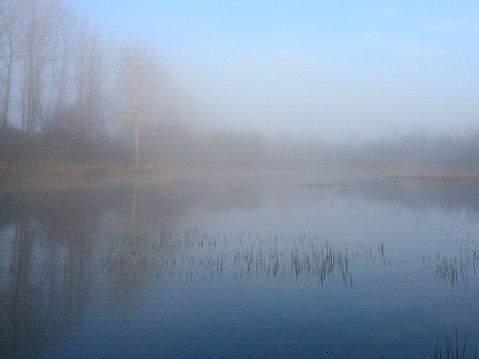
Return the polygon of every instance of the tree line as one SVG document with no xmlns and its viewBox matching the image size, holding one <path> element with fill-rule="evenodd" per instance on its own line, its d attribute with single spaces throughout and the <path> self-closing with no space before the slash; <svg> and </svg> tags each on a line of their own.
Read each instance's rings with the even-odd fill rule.
<svg viewBox="0 0 479 359">
<path fill-rule="evenodd" d="M 151 49 L 140 38 L 113 49 L 106 47 L 101 35 L 95 27 L 61 0 L 0 0 L 0 144 L 0 161 L 36 161 L 40 159 L 51 158 L 76 162 L 102 159 L 102 155 L 112 159 L 115 153 L 122 152 L 120 144 L 111 134 L 113 129 L 128 129 L 130 133 L 135 133 L 135 164 L 138 165 L 138 118 L 148 95 L 165 80 L 166 70 Z"/>
<path fill-rule="evenodd" d="M 479 130 L 470 128 L 462 133 L 445 132 L 433 135 L 419 134 L 409 134 L 393 139 L 383 139 L 371 140 L 356 144 L 347 143 L 341 144 L 334 144 L 318 139 L 307 139 L 284 136 L 269 138 L 254 132 L 243 132 L 221 131 L 202 134 L 193 133 L 184 128 L 178 126 L 166 130 L 160 138 L 165 141 L 165 148 L 163 152 L 167 162 L 181 166 L 199 169 L 282 169 L 328 171 L 400 171 L 479 172 Z"/>
<path fill-rule="evenodd" d="M 462 134 L 446 134 L 433 136 L 411 135 L 396 139 L 370 141 L 357 145 L 348 144 L 334 145 L 324 141 L 288 138 L 267 139 L 259 133 L 222 131 L 206 133 L 193 132 L 181 124 L 175 114 L 158 108 L 159 90 L 168 78 L 168 70 L 152 47 L 138 38 L 124 44 L 107 46 L 103 36 L 89 21 L 61 0 L 0 0 L 0 162 L 28 163 L 49 160 L 77 163 L 94 162 L 134 165 L 163 162 L 172 166 L 206 169 L 251 169 L 266 168 L 332 170 L 408 170 L 479 171 L 479 130 L 470 129 Z"/>
</svg>

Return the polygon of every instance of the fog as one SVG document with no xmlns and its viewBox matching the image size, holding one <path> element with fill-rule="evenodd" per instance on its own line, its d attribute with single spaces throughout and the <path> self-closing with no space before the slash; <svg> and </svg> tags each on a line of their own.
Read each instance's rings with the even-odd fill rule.
<svg viewBox="0 0 479 359">
<path fill-rule="evenodd" d="M 118 4 L 113 1 L 102 1 L 100 5 L 89 1 L 77 1 L 79 7 L 102 23 L 102 28 L 123 38 L 139 32 L 155 43 L 171 62 L 172 74 L 201 102 L 217 111 L 217 116 L 209 120 L 219 128 L 236 131 L 255 131 L 266 135 L 291 134 L 295 136 L 316 137 L 329 142 L 340 143 L 353 139 L 363 141 L 413 132 L 441 133 L 446 130 L 462 130 L 465 125 L 478 121 L 477 79 L 479 8 L 476 2 L 418 4 L 414 2 L 384 3 L 374 1 L 364 4 L 348 1 L 331 4 L 306 1 L 301 3 L 247 2 L 232 4 L 208 1 L 194 4 L 138 2 L 128 1 Z"/>
<path fill-rule="evenodd" d="M 477 171 L 479 104 L 477 95 L 479 48 L 479 5 L 472 1 L 435 4 L 398 3 L 385 7 L 377 1 L 362 5 L 352 2 L 330 5 L 305 2 L 294 4 L 268 2 L 232 4 L 205 2 L 199 4 L 138 1 L 101 1 L 5 0 L 0 5 L 1 19 L 0 90 L 1 120 L 0 161 L 25 163 L 50 160 L 73 162 L 107 162 L 125 164 L 165 163 L 172 167 L 203 168 L 295 168 L 321 170 L 412 170 Z"/>
</svg>

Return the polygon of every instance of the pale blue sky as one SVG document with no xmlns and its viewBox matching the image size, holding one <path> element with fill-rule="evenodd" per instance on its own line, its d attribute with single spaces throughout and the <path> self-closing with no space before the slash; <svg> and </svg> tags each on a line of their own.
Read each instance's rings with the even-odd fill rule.
<svg viewBox="0 0 479 359">
<path fill-rule="evenodd" d="M 424 131 L 436 133 L 451 130 L 462 130 L 467 124 L 479 122 L 479 1 L 465 1 L 225 1 L 71 0 L 75 8 L 84 13 L 105 33 L 116 39 L 144 36 L 162 52 L 170 66 L 173 78 L 209 110 L 208 115 L 198 114 L 197 124 L 243 131 L 252 130 L 270 134 L 288 134 L 320 138 L 335 142 L 351 139 L 362 140 Z"/>
</svg>

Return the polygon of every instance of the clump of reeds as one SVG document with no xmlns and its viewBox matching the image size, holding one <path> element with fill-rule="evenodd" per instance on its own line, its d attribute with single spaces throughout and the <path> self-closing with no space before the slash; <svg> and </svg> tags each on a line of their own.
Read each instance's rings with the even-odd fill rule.
<svg viewBox="0 0 479 359">
<path fill-rule="evenodd" d="M 458 272 L 458 264 L 456 258 L 444 259 L 438 259 L 438 263 L 434 271 L 435 275 L 442 279 L 446 279 L 447 282 L 453 285 L 457 282 Z"/>
<path fill-rule="evenodd" d="M 177 232 L 163 231 L 152 236 L 129 233 L 114 240 L 106 255 L 99 259 L 98 268 L 105 271 L 125 271 L 129 268 L 136 272 L 140 269 L 146 272 L 157 269 L 157 280 L 165 275 L 189 281 L 209 279 L 213 280 L 229 274 L 235 279 L 272 278 L 318 279 L 321 285 L 330 280 L 340 279 L 345 287 L 352 287 L 353 279 L 353 270 L 363 261 L 375 261 L 378 256 L 384 257 L 384 244 L 380 242 L 375 255 L 375 247 L 364 243 L 355 250 L 350 251 L 346 248 L 339 248 L 329 241 L 316 234 L 301 233 L 299 236 L 281 233 L 249 233 L 244 231 L 211 233 L 193 229 Z"/>
<path fill-rule="evenodd" d="M 467 334 L 462 345 L 459 345 L 459 341 L 458 337 L 457 330 L 456 331 L 455 340 L 452 340 L 447 334 L 446 338 L 446 342 L 444 352 L 441 344 L 440 344 L 438 338 L 434 351 L 434 358 L 437 359 L 467 359 L 466 352 L 466 348 L 468 336 Z M 477 359 L 477 348 L 474 352 L 474 359 Z"/>
<path fill-rule="evenodd" d="M 456 285 L 460 279 L 463 282 L 465 291 L 468 289 L 469 277 L 470 272 L 476 273 L 476 268 L 479 262 L 479 252 L 478 248 L 466 248 L 462 245 L 466 242 L 463 241 L 459 243 L 459 248 L 458 253 L 454 256 L 442 256 L 438 253 L 434 258 L 435 262 L 433 265 L 424 262 L 428 269 L 431 269 L 434 275 L 452 285 Z"/>
</svg>

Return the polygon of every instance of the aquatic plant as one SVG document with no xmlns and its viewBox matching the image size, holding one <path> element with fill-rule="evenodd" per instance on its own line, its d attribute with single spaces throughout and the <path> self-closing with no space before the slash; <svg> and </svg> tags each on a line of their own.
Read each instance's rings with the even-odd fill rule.
<svg viewBox="0 0 479 359">
<path fill-rule="evenodd" d="M 469 279 L 471 272 L 476 275 L 476 267 L 479 263 L 479 249 L 475 247 L 470 247 L 478 244 L 469 242 L 465 240 L 457 242 L 458 248 L 456 255 L 450 256 L 440 255 L 439 252 L 433 258 L 433 264 L 430 258 L 426 261 L 425 256 L 423 256 L 426 269 L 430 269 L 435 276 L 446 281 L 449 285 L 455 285 L 459 280 L 463 283 L 465 292 L 467 291 L 469 286 Z"/>
<path fill-rule="evenodd" d="M 302 279 L 310 278 L 318 280 L 319 284 L 324 285 L 327 281 L 339 279 L 345 287 L 353 287 L 353 270 L 361 265 L 366 268 L 368 263 L 380 259 L 386 264 L 384 244 L 373 245 L 360 242 L 355 247 L 347 248 L 337 247 L 330 240 L 321 238 L 318 234 L 303 233 L 296 235 L 277 233 L 220 232 L 216 233 L 204 232 L 194 229 L 178 232 L 165 231 L 152 235 L 129 234 L 118 237 L 112 240 L 109 247 L 98 260 L 96 268 L 103 272 L 132 271 L 136 273 L 161 279 L 165 276 L 177 278 L 181 280 L 194 281 L 214 280 L 224 276 L 232 277 L 238 280 L 246 280 L 263 278 Z"/>
<path fill-rule="evenodd" d="M 434 270 L 434 274 L 438 277 L 445 280 L 453 286 L 457 281 L 458 271 L 458 264 L 456 258 L 439 258 L 438 256 L 436 266 Z"/>
<path fill-rule="evenodd" d="M 467 333 L 463 344 L 459 346 L 459 342 L 457 329 L 455 335 L 455 340 L 452 340 L 447 334 L 445 343 L 444 352 L 442 346 L 438 338 L 434 350 L 434 359 L 468 359 L 468 356 L 466 356 L 466 348 L 468 336 Z M 477 348 L 474 352 L 474 359 L 477 359 Z"/>
</svg>

